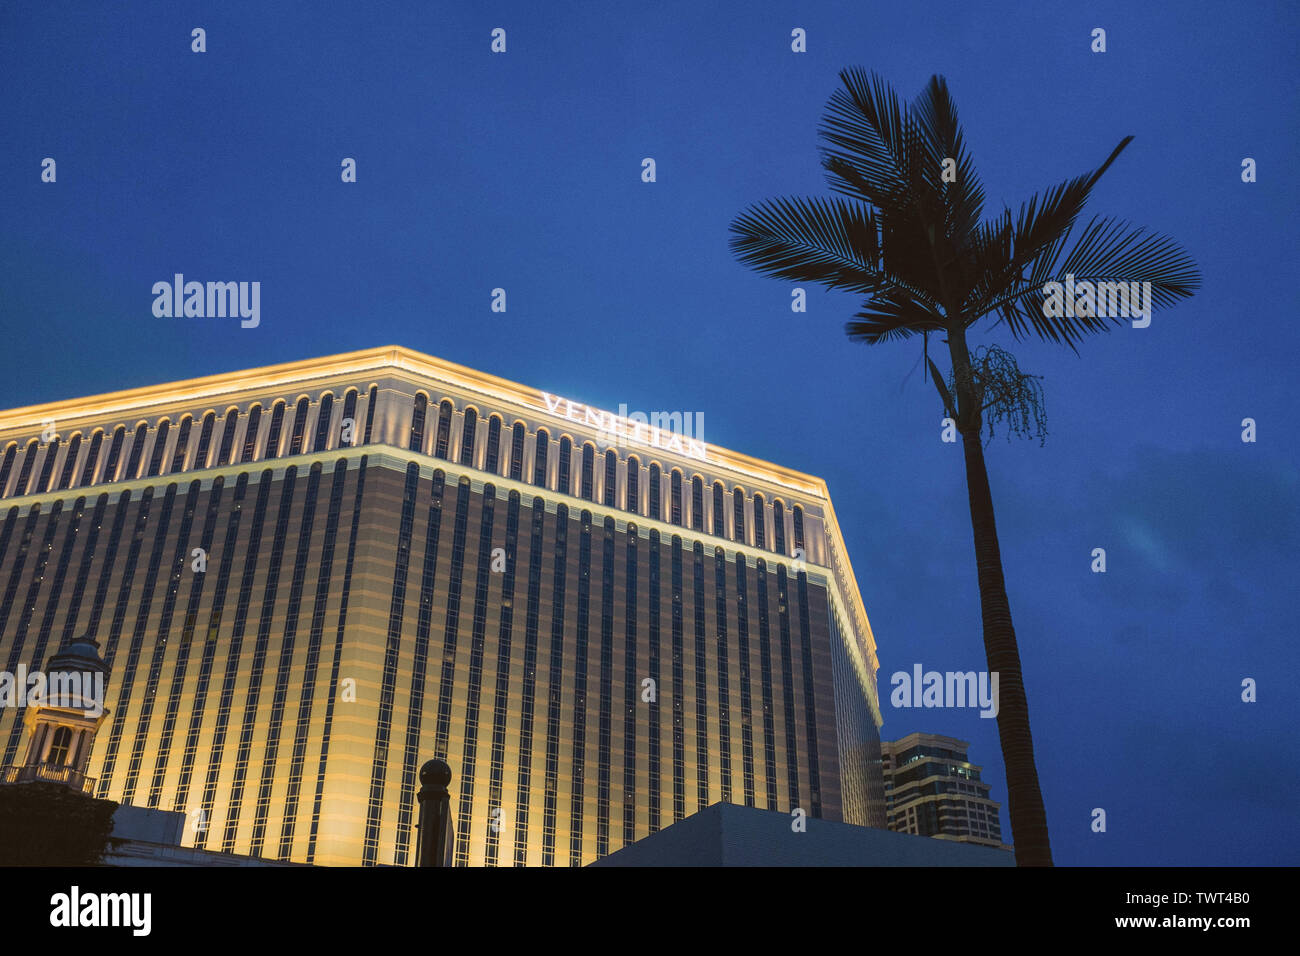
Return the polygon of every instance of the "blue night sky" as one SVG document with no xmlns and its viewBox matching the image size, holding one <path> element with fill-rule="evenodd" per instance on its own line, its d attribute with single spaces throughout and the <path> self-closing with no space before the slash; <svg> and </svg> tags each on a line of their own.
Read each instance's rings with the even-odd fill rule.
<svg viewBox="0 0 1300 956">
<path fill-rule="evenodd" d="M 1088 212 L 1120 216 L 1177 239 L 1200 264 L 1203 289 L 1141 331 L 1122 326 L 1071 351 L 981 328 L 973 343 L 1010 346 L 1024 369 L 1045 376 L 1049 441 L 994 439 L 987 455 L 1054 853 L 1059 864 L 1297 864 L 1295 557 L 1300 548 L 1295 408 L 1296 293 L 1297 9 L 1292 3 L 933 3 L 535 4 L 176 4 L 7 4 L 0 13 L 0 260 L 6 359 L 0 406 L 6 408 L 389 344 L 403 345 L 600 407 L 703 411 L 706 440 L 827 479 L 879 645 L 886 739 L 921 730 L 968 738 L 998 801 L 1007 799 L 995 724 L 968 711 L 892 709 L 888 676 L 898 669 L 984 670 L 978 595 L 960 446 L 940 442 L 938 397 L 920 375 L 920 340 L 870 347 L 849 343 L 842 330 L 860 299 L 810 286 L 806 315 L 790 312 L 790 287 L 741 267 L 728 249 L 728 223 L 750 203 L 781 195 L 830 195 L 818 161 L 816 127 L 842 67 L 875 69 L 911 100 L 933 72 L 947 76 L 986 190 L 986 216 L 1099 164 L 1126 133 L 1137 137 L 1096 188 Z M 261 327 L 241 330 L 237 319 L 155 319 L 151 286 L 179 272 L 195 280 L 260 280 Z M 489 53 L 492 28 L 507 29 L 508 53 Z M 1092 28 L 1107 29 L 1108 53 L 1089 52 Z M 358 183 L 339 181 L 343 156 L 357 159 Z M 1092 548 L 1107 549 L 1108 573 L 1090 573 Z M 1240 701 L 1242 678 L 1258 680 L 1258 703 Z M 489 311 L 492 288 L 507 289 L 508 312 Z M 807 30 L 808 53 L 790 52 L 792 28 Z M 1091 808 L 1107 810 L 1107 833 L 1090 832 Z M 194 26 L 207 29 L 207 53 L 189 51 Z M 57 159 L 57 184 L 39 181 L 44 157 Z M 1241 182 L 1242 158 L 1258 161 L 1258 183 Z M 1258 442 L 1241 442 L 1242 418 L 1258 422 Z M 641 182 L 642 158 L 656 160 L 658 182 Z"/>
</svg>

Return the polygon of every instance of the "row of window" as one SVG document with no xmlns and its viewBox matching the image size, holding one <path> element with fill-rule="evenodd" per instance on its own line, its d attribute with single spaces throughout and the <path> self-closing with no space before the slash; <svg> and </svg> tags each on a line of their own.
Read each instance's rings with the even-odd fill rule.
<svg viewBox="0 0 1300 956">
<path fill-rule="evenodd" d="M 164 417 L 153 426 L 140 420 L 129 437 L 126 425 L 117 425 L 110 434 L 95 428 L 88 437 L 75 431 L 65 439 L 57 435 L 45 443 L 33 438 L 22 451 L 12 442 L 0 454 L 0 497 L 41 493 L 271 459 L 369 441 L 377 388 L 372 385 L 364 436 L 361 442 L 354 440 L 358 389 L 348 389 L 336 414 L 334 394 L 326 391 L 315 405 L 304 395 L 292 407 L 284 400 L 275 401 L 268 412 L 255 402 L 244 415 L 234 406 L 220 417 L 210 409 L 198 422 L 188 413 L 174 422 Z"/>
<path fill-rule="evenodd" d="M 746 492 L 738 486 L 728 492 L 720 480 L 713 483 L 707 496 L 703 477 L 696 475 L 687 480 L 680 469 L 672 469 L 668 475 L 667 510 L 664 499 L 664 475 L 658 461 L 644 465 L 638 456 L 631 455 L 621 462 L 615 449 L 598 452 L 593 442 L 584 443 L 579 450 L 567 434 L 554 441 L 546 428 L 529 434 L 527 423 L 517 419 L 509 428 L 509 449 L 503 449 L 504 420 L 498 414 L 489 415 L 484 441 L 478 443 L 479 425 L 478 411 L 470 405 L 463 412 L 456 460 L 461 464 L 518 480 L 529 480 L 535 485 L 700 531 L 710 530 L 713 534 L 788 555 L 787 538 L 792 536 L 794 549 L 805 549 L 803 509 L 794 504 L 788 530 L 785 505 L 779 498 L 767 503 L 762 493 L 755 493 L 747 504 Z M 444 399 L 438 406 L 436 424 L 431 437 L 426 434 L 429 413 L 428 398 L 422 392 L 415 397 L 407 449 L 453 461 L 452 440 L 455 411 L 452 401 Z M 550 459 L 552 453 L 558 457 L 552 470 Z M 752 529 L 746 533 L 747 515 Z M 624 485 L 620 488 L 620 463 Z"/>
<path fill-rule="evenodd" d="M 407 449 L 465 465 L 645 516 L 787 555 L 805 551 L 803 510 L 797 503 L 788 511 L 779 497 L 768 502 L 760 491 L 750 496 L 737 485 L 729 491 L 717 480 L 707 490 L 702 476 L 687 477 L 675 467 L 665 476 L 658 461 L 645 464 L 634 454 L 621 461 L 615 449 L 599 452 L 590 441 L 577 448 L 567 434 L 555 441 L 544 427 L 531 434 L 521 419 L 509 426 L 508 443 L 502 443 L 506 427 L 501 415 L 491 414 L 482 429 L 476 408 L 467 405 L 462 412 L 458 440 L 453 447 L 454 405 L 444 398 L 429 429 L 429 398 L 421 392 L 414 397 Z M 304 394 L 293 404 L 277 399 L 268 410 L 256 402 L 244 413 L 232 406 L 221 416 L 211 409 L 196 422 L 193 416 L 138 423 L 129 435 L 126 425 L 117 425 L 110 434 L 100 429 L 42 441 L 33 438 L 23 449 L 13 441 L 0 453 L 0 497 L 34 494 L 257 461 L 370 442 L 378 387 L 370 386 L 364 429 L 356 421 L 359 390 L 347 389 L 341 404 L 327 391 L 314 403 Z"/>
</svg>

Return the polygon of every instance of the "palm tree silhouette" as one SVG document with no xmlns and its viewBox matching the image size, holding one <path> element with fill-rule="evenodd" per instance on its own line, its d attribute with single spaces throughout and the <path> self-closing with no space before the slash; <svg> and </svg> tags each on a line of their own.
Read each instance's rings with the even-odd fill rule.
<svg viewBox="0 0 1300 956">
<path fill-rule="evenodd" d="M 1125 137 L 1097 170 L 1063 183 L 990 220 L 981 221 L 984 196 L 944 78 L 934 75 L 910 108 L 882 78 L 855 68 L 843 70 L 820 126 L 822 164 L 836 198 L 779 198 L 751 206 L 731 223 L 731 248 L 741 262 L 777 279 L 816 283 L 866 296 L 864 308 L 845 327 L 850 340 L 873 344 L 920 334 L 926 339 L 926 361 L 947 416 L 953 418 L 963 446 L 988 668 L 1000 677 L 999 735 L 1007 774 L 1009 814 L 1018 865 L 1052 865 L 1050 841 L 1034 757 L 1018 647 L 1007 597 L 982 440 L 986 416 L 1031 414 L 1034 394 L 1008 354 L 996 348 L 973 356 L 966 338 L 980 320 L 995 317 L 1017 340 L 1033 336 L 1075 348 L 1084 335 L 1104 331 L 1128 318 L 1081 294 L 1077 308 L 1046 308 L 1051 283 L 1149 283 L 1151 309 L 1167 307 L 1198 289 L 1201 280 L 1193 260 L 1174 241 L 1112 218 L 1094 218 L 1074 236 L 1076 222 L 1094 185 L 1133 138 Z M 952 364 L 947 382 L 928 355 L 928 334 L 942 335 Z"/>
</svg>

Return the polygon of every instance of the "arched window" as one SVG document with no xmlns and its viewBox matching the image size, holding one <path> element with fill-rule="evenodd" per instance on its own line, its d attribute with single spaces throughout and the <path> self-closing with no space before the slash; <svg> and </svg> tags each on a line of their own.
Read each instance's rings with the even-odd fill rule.
<svg viewBox="0 0 1300 956">
<path fill-rule="evenodd" d="M 509 470 L 509 478 L 516 480 L 522 480 L 522 474 L 524 447 L 527 427 L 523 421 L 516 421 L 512 427 L 512 433 Z"/>
<path fill-rule="evenodd" d="M 75 469 L 76 462 L 83 436 L 79 433 L 75 433 L 70 439 L 64 465 L 57 486 L 58 490 L 67 489 L 70 485 Z M 0 489 L 3 489 L 3 480 L 0 478 Z"/>
<path fill-rule="evenodd" d="M 299 399 L 295 410 L 293 426 L 292 428 L 289 455 L 291 457 L 301 454 L 303 450 L 303 442 L 310 403 L 308 397 L 304 396 Z"/>
<path fill-rule="evenodd" d="M 694 530 L 704 531 L 704 505 L 703 482 L 701 477 L 697 475 L 692 478 L 692 503 L 691 526 Z"/>
<path fill-rule="evenodd" d="M 40 443 L 38 439 L 31 439 L 25 451 L 13 491 L 15 496 L 22 496 L 26 494 L 28 484 Z"/>
<path fill-rule="evenodd" d="M 278 399 L 273 405 L 271 420 L 269 428 L 264 460 L 271 460 L 279 457 L 281 436 L 283 428 L 283 423 L 286 410 L 286 402 Z"/>
<path fill-rule="evenodd" d="M 488 421 L 488 432 L 486 444 L 484 470 L 495 475 L 498 471 L 499 459 L 500 434 L 502 421 L 498 415 L 491 415 Z"/>
<path fill-rule="evenodd" d="M 418 393 L 414 399 L 413 411 L 408 444 L 408 450 L 423 452 L 424 431 L 428 398 L 422 393 Z"/>
<path fill-rule="evenodd" d="M 168 473 L 172 474 L 182 471 L 193 421 L 192 416 L 186 415 L 181 419 L 175 448 Z"/>
<path fill-rule="evenodd" d="M 776 498 L 773 502 L 773 529 L 774 549 L 782 555 L 786 554 L 785 543 L 784 512 L 784 504 Z"/>
<path fill-rule="evenodd" d="M 658 462 L 652 462 L 649 466 L 648 483 L 648 516 L 657 521 L 662 520 L 661 491 L 661 470 Z"/>
<path fill-rule="evenodd" d="M 87 486 L 92 482 L 103 439 L 104 432 L 98 429 L 93 432 L 90 447 L 82 471 L 79 483 L 80 486 Z"/>
<path fill-rule="evenodd" d="M 154 444 L 146 472 L 146 476 L 154 477 L 159 475 L 162 463 L 162 459 L 166 449 L 166 444 L 170 428 L 170 421 L 165 418 L 159 422 L 155 436 Z"/>
<path fill-rule="evenodd" d="M 246 435 L 238 461 L 244 463 L 253 461 L 256 453 L 262 408 L 260 404 L 255 404 L 250 407 L 246 428 Z"/>
<path fill-rule="evenodd" d="M 17 443 L 11 443 L 6 449 L 2 458 L 0 458 L 0 496 L 4 495 L 7 482 L 11 473 L 14 461 L 17 454 Z"/>
<path fill-rule="evenodd" d="M 627 484 L 626 493 L 625 509 L 634 513 L 639 513 L 639 480 L 640 462 L 636 456 L 630 456 L 626 463 Z"/>
<path fill-rule="evenodd" d="M 231 463 L 231 453 L 238 424 L 239 414 L 238 408 L 230 408 L 227 412 L 222 425 L 221 439 L 218 448 L 215 465 L 219 467 Z"/>
<path fill-rule="evenodd" d="M 219 446 L 217 463 L 218 467 L 231 463 L 231 454 L 239 417 L 239 412 L 237 408 L 230 408 L 227 413 L 224 422 L 221 441 Z"/>
<path fill-rule="evenodd" d="M 203 428 L 199 428 L 199 445 L 194 454 L 194 468 L 208 468 L 208 450 L 212 445 L 212 430 L 217 424 L 217 416 L 216 412 L 209 411 L 207 415 L 203 415 Z M 110 467 L 104 469 L 104 479 L 109 480 Z M 112 455 L 112 449 L 109 449 L 109 455 Z M 118 440 L 115 435 L 114 441 Z"/>
<path fill-rule="evenodd" d="M 125 472 L 126 479 L 130 480 L 138 477 L 141 459 L 148 433 L 148 423 L 142 422 L 138 424 L 133 439 Z"/>
<path fill-rule="evenodd" d="M 535 455 L 533 485 L 546 488 L 547 469 L 548 465 L 549 433 L 544 429 L 539 429 L 536 434 L 535 445 Z"/>
<path fill-rule="evenodd" d="M 795 548 L 799 551 L 803 551 L 806 558 L 804 530 L 804 519 L 803 510 L 800 505 L 796 504 L 792 507 L 792 518 Z"/>
<path fill-rule="evenodd" d="M 473 407 L 465 408 L 462 427 L 462 440 L 459 459 L 460 464 L 473 467 L 476 434 L 477 412 Z"/>
<path fill-rule="evenodd" d="M 334 399 L 332 392 L 327 392 L 322 395 L 319 408 L 317 425 L 311 450 L 316 451 L 326 450 L 332 421 L 332 411 Z"/>
<path fill-rule="evenodd" d="M 448 400 L 443 400 L 439 407 L 439 416 L 436 433 L 435 456 L 448 461 L 451 422 L 453 411 L 452 403 Z"/>
<path fill-rule="evenodd" d="M 347 390 L 345 397 L 340 432 L 347 427 L 347 423 L 351 421 L 351 432 L 346 443 L 340 438 L 340 444 L 356 445 L 356 426 L 355 417 L 359 391 L 355 388 Z"/>
<path fill-rule="evenodd" d="M 725 491 L 721 482 L 715 481 L 712 491 L 713 502 L 712 533 L 717 536 L 725 536 Z"/>
<path fill-rule="evenodd" d="M 34 491 L 39 494 L 48 490 L 53 467 L 59 450 L 61 446 L 61 440 L 57 435 L 47 443 L 45 454 L 40 472 L 37 479 Z"/>
<path fill-rule="evenodd" d="M 595 450 L 593 445 L 585 442 L 582 449 L 582 457 L 580 483 L 580 495 L 586 500 L 593 500 L 594 488 L 594 466 Z"/>
<path fill-rule="evenodd" d="M 125 426 L 118 425 L 114 430 L 106 461 L 103 480 L 107 483 L 115 481 L 123 443 L 125 439 Z"/>
<path fill-rule="evenodd" d="M 604 489 L 603 501 L 605 505 L 612 507 L 616 505 L 617 467 L 617 453 L 612 449 L 607 449 L 604 456 L 605 460 Z"/>
<path fill-rule="evenodd" d="M 682 475 L 679 469 L 673 469 L 670 475 L 670 505 L 671 511 L 670 518 L 671 522 L 677 525 L 682 525 L 683 508 L 682 503 Z"/>
<path fill-rule="evenodd" d="M 46 763 L 60 767 L 68 765 L 72 740 L 72 729 L 66 726 L 60 726 L 54 732 Z"/>
<path fill-rule="evenodd" d="M 757 548 L 766 548 L 765 537 L 765 508 L 764 499 L 761 493 L 756 493 L 753 497 L 754 519 L 754 543 Z"/>
<path fill-rule="evenodd" d="M 572 493 L 571 473 L 572 442 L 568 436 L 561 436 L 558 463 L 557 490 L 562 494 L 568 495 Z"/>
<path fill-rule="evenodd" d="M 373 422 L 377 405 L 377 401 L 378 389 L 377 385 L 372 385 L 369 390 L 367 404 L 366 423 L 363 438 L 363 444 L 369 444 L 371 440 Z"/>
</svg>

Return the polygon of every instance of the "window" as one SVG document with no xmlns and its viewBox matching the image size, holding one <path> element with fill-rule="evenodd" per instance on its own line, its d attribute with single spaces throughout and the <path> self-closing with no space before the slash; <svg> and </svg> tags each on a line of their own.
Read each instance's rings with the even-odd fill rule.
<svg viewBox="0 0 1300 956">
<path fill-rule="evenodd" d="M 72 740 L 72 729 L 62 725 L 55 730 L 48 755 L 47 763 L 57 766 L 67 766 Z"/>
<path fill-rule="evenodd" d="M 725 492 L 722 483 L 715 481 L 712 491 L 713 499 L 712 533 L 717 536 L 725 536 Z"/>
<path fill-rule="evenodd" d="M 526 434 L 526 424 L 521 421 L 516 421 L 512 427 L 512 434 L 509 469 L 509 477 L 514 480 L 522 480 L 522 472 L 524 445 Z"/>
<path fill-rule="evenodd" d="M 617 453 L 612 449 L 607 449 L 604 456 L 605 460 L 604 489 L 603 500 L 605 505 L 613 507 L 616 501 L 617 471 Z"/>
<path fill-rule="evenodd" d="M 691 527 L 696 530 L 704 531 L 704 506 L 703 483 L 702 479 L 699 475 L 692 477 L 692 504 Z"/>
<path fill-rule="evenodd" d="M 670 491 L 671 497 L 670 501 L 671 513 L 670 518 L 673 524 L 683 525 L 682 480 L 682 473 L 675 468 L 670 474 Z"/>
<path fill-rule="evenodd" d="M 544 429 L 539 429 L 536 435 L 535 447 L 534 477 L 533 482 L 535 486 L 546 487 L 546 477 L 548 461 L 549 433 Z"/>
<path fill-rule="evenodd" d="M 764 499 L 761 493 L 755 493 L 753 498 L 754 514 L 754 543 L 757 548 L 766 548 L 765 537 L 765 508 Z"/>
<path fill-rule="evenodd" d="M 61 444 L 60 438 L 56 436 L 46 445 L 46 451 L 35 489 L 35 493 L 43 493 L 48 490 L 53 466 Z"/>
<path fill-rule="evenodd" d="M 493 474 L 498 473 L 499 457 L 500 436 L 502 421 L 496 414 L 489 417 L 489 427 L 485 452 L 484 470 Z"/>
<path fill-rule="evenodd" d="M 106 463 L 103 481 L 108 482 L 115 481 L 122 445 L 125 439 L 125 426 L 119 425 L 114 430 Z M 20 475 L 20 484 L 26 484 L 21 480 L 24 476 Z M 24 468 L 28 467 L 25 462 Z"/>
<path fill-rule="evenodd" d="M 356 437 L 356 425 L 355 420 L 358 397 L 358 389 L 350 389 L 346 392 L 340 430 L 345 427 L 347 422 L 351 421 L 352 427 L 347 443 L 340 441 L 340 445 L 344 444 L 351 445 L 357 444 Z"/>
<path fill-rule="evenodd" d="M 166 443 L 170 428 L 170 423 L 166 418 L 159 422 L 150 459 L 146 473 L 149 478 L 159 475 L 162 464 L 162 460 L 166 447 Z"/>
<path fill-rule="evenodd" d="M 289 453 L 291 457 L 301 454 L 303 450 L 303 440 L 310 403 L 308 397 L 304 396 L 299 399 L 295 411 Z"/>
<path fill-rule="evenodd" d="M 784 555 L 786 551 L 785 545 L 784 508 L 783 503 L 778 499 L 773 501 L 773 529 L 774 547 L 777 552 Z"/>
<path fill-rule="evenodd" d="M 103 438 L 102 430 L 96 430 L 92 435 L 91 442 L 83 468 L 79 483 L 82 486 L 89 485 L 92 481 Z M 0 490 L 3 490 L 3 481 L 0 481 Z"/>
<path fill-rule="evenodd" d="M 572 441 L 568 436 L 563 436 L 560 441 L 558 468 L 557 490 L 562 494 L 568 495 L 572 493 L 571 471 Z"/>
<path fill-rule="evenodd" d="M 227 412 L 223 428 L 222 437 L 218 453 L 217 465 L 222 466 L 230 463 L 230 457 L 238 421 L 239 413 L 238 408 L 232 408 Z"/>
<path fill-rule="evenodd" d="M 626 466 L 627 478 L 626 499 L 625 506 L 626 510 L 639 514 L 639 480 L 640 462 L 636 456 L 630 456 L 627 460 Z"/>
<path fill-rule="evenodd" d="M 477 411 L 471 407 L 465 409 L 462 426 L 462 437 L 459 461 L 461 465 L 473 466 L 474 460 L 477 420 Z"/>
<path fill-rule="evenodd" d="M 744 505 L 745 493 L 739 486 L 733 488 L 732 496 L 733 500 L 734 522 L 735 526 L 734 533 L 734 540 L 742 544 L 746 542 L 745 525 L 745 510 Z"/>
<path fill-rule="evenodd" d="M 594 478 L 594 464 L 595 450 L 593 445 L 587 443 L 583 445 L 582 456 L 580 490 L 581 497 L 588 501 L 593 500 Z"/>
<path fill-rule="evenodd" d="M 372 385 L 369 390 L 368 395 L 366 421 L 362 444 L 369 444 L 371 440 L 372 429 L 375 412 L 377 405 L 378 389 L 376 385 Z"/>
<path fill-rule="evenodd" d="M 205 414 L 202 425 L 194 465 L 194 469 L 205 469 L 208 465 L 208 457 L 212 434 L 215 424 L 215 413 L 210 411 Z M 107 466 L 105 473 L 105 480 L 111 480 L 112 466 Z M 110 459 L 114 458 L 110 448 Z M 114 439 L 116 443 L 116 434 Z"/>
<path fill-rule="evenodd" d="M 331 425 L 333 403 L 334 399 L 332 393 L 326 392 L 321 396 L 317 425 L 311 451 L 321 451 L 326 449 Z"/>
<path fill-rule="evenodd" d="M 5 489 L 17 452 L 17 443 L 12 443 L 6 449 L 3 457 L 0 461 L 0 496 L 3 496 Z"/>
<path fill-rule="evenodd" d="M 649 479 L 648 500 L 649 516 L 655 520 L 662 520 L 661 493 L 661 470 L 658 463 L 652 462 L 649 467 Z"/>
<path fill-rule="evenodd" d="M 57 486 L 59 490 L 68 488 L 72 478 L 82 439 L 81 433 L 73 434 L 69 443 L 64 465 Z M 0 475 L 0 491 L 2 491 L 4 482 Z"/>
<path fill-rule="evenodd" d="M 260 404 L 254 404 L 250 409 L 246 429 L 246 435 L 239 460 L 241 462 L 252 462 L 255 456 L 262 409 Z"/>
<path fill-rule="evenodd" d="M 274 403 L 265 452 L 264 459 L 269 460 L 278 458 L 280 449 L 280 440 L 286 408 L 286 404 L 283 400 L 279 400 Z"/>
<path fill-rule="evenodd" d="M 797 504 L 792 507 L 792 518 L 794 533 L 794 540 L 795 548 L 800 551 L 804 551 L 805 545 L 803 511 L 802 507 Z"/>
<path fill-rule="evenodd" d="M 408 450 L 423 452 L 423 445 L 426 413 L 428 398 L 422 393 L 415 395 L 408 445 Z"/>
<path fill-rule="evenodd" d="M 148 423 L 140 422 L 135 431 L 125 472 L 126 479 L 130 480 L 138 477 L 140 463 L 148 431 Z"/>
<path fill-rule="evenodd" d="M 452 403 L 448 400 L 443 400 L 439 407 L 439 416 L 436 433 L 435 456 L 448 461 L 450 438 L 450 430 L 453 411 Z"/>
</svg>

